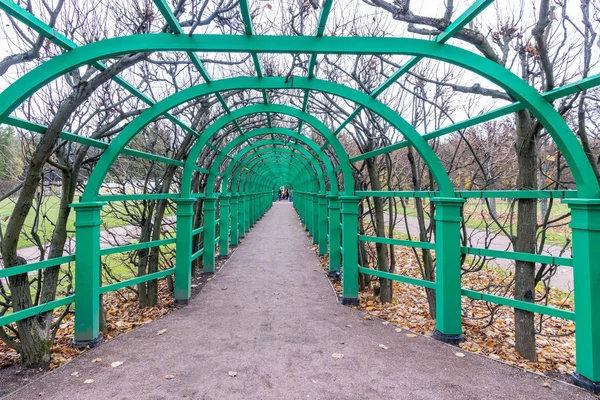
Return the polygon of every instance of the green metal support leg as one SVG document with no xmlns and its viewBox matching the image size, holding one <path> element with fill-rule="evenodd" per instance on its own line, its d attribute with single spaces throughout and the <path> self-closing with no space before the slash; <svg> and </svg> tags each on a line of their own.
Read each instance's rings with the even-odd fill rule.
<svg viewBox="0 0 600 400">
<path fill-rule="evenodd" d="M 229 232 L 230 206 L 230 202 L 231 194 L 223 194 L 220 198 L 220 216 L 219 251 L 219 258 L 228 258 L 229 242 Z"/>
<path fill-rule="evenodd" d="M 246 205 L 247 200 L 247 196 L 243 194 L 239 196 L 238 215 L 238 230 L 239 238 L 244 238 L 245 236 L 245 223 L 247 206 Z"/>
<path fill-rule="evenodd" d="M 230 203 L 231 223 L 231 234 L 230 245 L 233 247 L 237 247 L 239 243 L 239 230 L 238 223 L 239 219 L 238 215 L 239 205 L 239 196 L 236 194 L 232 194 Z"/>
<path fill-rule="evenodd" d="M 217 198 L 213 197 L 206 197 L 204 200 L 204 237 L 203 246 L 204 250 L 203 257 L 203 274 L 212 275 L 215 271 L 215 250 L 216 228 L 215 224 L 216 220 L 216 206 Z"/>
<path fill-rule="evenodd" d="M 194 206 L 196 199 L 190 198 L 181 198 L 173 200 L 177 204 L 176 241 L 176 251 L 174 301 L 177 306 L 187 305 L 191 294 L 192 246 L 193 242 L 192 233 L 193 226 Z"/>
<path fill-rule="evenodd" d="M 343 227 L 342 232 L 342 244 L 343 248 L 342 255 L 343 259 L 342 280 L 343 304 L 354 305 L 359 305 L 358 288 L 358 205 L 361 197 L 351 196 L 340 196 L 341 206 L 342 223 Z"/>
<path fill-rule="evenodd" d="M 340 255 L 341 257 L 340 248 L 341 239 L 340 218 L 340 201 L 338 195 L 328 195 L 329 205 L 329 219 L 328 223 L 329 233 L 329 271 L 340 270 Z"/>
<path fill-rule="evenodd" d="M 327 229 L 327 219 L 328 215 L 327 196 L 324 194 L 318 194 L 318 220 L 319 228 L 318 230 L 319 234 L 318 238 L 319 250 L 319 255 L 322 256 L 326 254 L 328 250 Z"/>
<path fill-rule="evenodd" d="M 562 202 L 569 205 L 572 215 L 571 223 L 573 243 L 572 251 L 573 259 L 576 326 L 576 371 L 573 375 L 573 380 L 576 385 L 583 387 L 596 393 L 600 393 L 600 233 L 600 199 L 569 199 Z"/>
<path fill-rule="evenodd" d="M 244 217 L 245 215 L 244 222 L 244 230 L 245 232 L 249 232 L 250 228 L 251 212 L 251 205 L 253 200 L 251 194 L 249 194 L 245 196 L 245 210 Z"/>
<path fill-rule="evenodd" d="M 319 240 L 319 201 L 316 193 L 311 196 L 312 207 L 311 210 L 312 225 L 311 223 L 312 229 L 312 244 L 318 244 Z"/>
<path fill-rule="evenodd" d="M 449 343 L 457 343 L 463 340 L 462 325 L 461 290 L 460 240 L 461 208 L 466 200 L 455 198 L 431 198 L 436 207 L 435 215 L 436 227 L 436 253 L 437 265 L 436 270 L 437 274 L 436 279 L 436 330 L 433 336 L 437 339 Z"/>
<path fill-rule="evenodd" d="M 101 272 L 100 261 L 100 246 L 101 214 L 102 206 L 106 203 L 99 202 L 75 203 L 70 206 L 75 209 L 76 215 L 75 227 L 77 240 L 75 258 L 76 269 L 75 278 L 75 294 L 74 347 L 83 348 L 87 346 L 93 347 L 102 341 L 102 336 L 99 331 L 100 293 L 100 276 Z"/>
</svg>

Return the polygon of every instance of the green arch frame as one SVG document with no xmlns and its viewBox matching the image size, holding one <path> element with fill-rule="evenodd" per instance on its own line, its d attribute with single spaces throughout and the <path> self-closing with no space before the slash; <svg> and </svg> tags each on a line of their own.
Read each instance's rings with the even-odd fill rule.
<svg viewBox="0 0 600 400">
<path fill-rule="evenodd" d="M 577 184 L 578 191 L 585 197 L 600 198 L 600 188 L 590 165 L 574 134 L 553 106 L 528 84 L 504 67 L 467 50 L 446 44 L 419 39 L 366 37 L 344 37 L 270 36 L 192 35 L 152 34 L 148 35 L 134 35 L 103 40 L 76 48 L 48 61 L 17 80 L 0 95 L 0 121 L 4 120 L 20 103 L 49 81 L 75 68 L 98 60 L 135 52 L 180 51 L 280 53 L 331 54 L 403 54 L 435 59 L 456 65 L 482 76 L 506 90 L 511 96 L 525 104 L 551 135 L 565 157 Z M 294 78 L 278 87 L 270 87 L 261 85 L 241 87 L 237 89 L 273 89 L 296 88 L 318 91 L 322 91 L 322 81 L 312 78 Z M 422 138 L 415 143 L 407 132 L 399 129 L 421 155 L 436 178 L 440 179 L 440 172 L 434 167 L 435 161 L 421 152 L 425 143 Z M 391 123 L 386 117 L 372 108 L 368 101 L 383 104 L 363 93 L 367 100 L 367 104 L 357 102 L 379 114 Z M 440 191 L 447 195 L 451 194 L 445 184 L 438 180 Z M 271 78 L 240 78 L 253 79 L 265 82 Z M 221 81 L 214 81 L 207 85 L 217 87 Z M 212 93 L 229 90 L 216 88 Z M 342 93 L 333 93 L 345 98 Z M 110 146 L 105 153 L 111 153 Z M 352 89 L 339 85 L 348 90 Z"/>
<path fill-rule="evenodd" d="M 298 140 L 303 143 L 315 152 L 315 156 L 311 154 L 311 158 L 318 156 L 323 163 L 329 176 L 330 190 L 332 194 L 338 194 L 338 184 L 334 169 L 329 158 L 313 140 L 290 129 L 272 127 L 274 128 L 261 128 L 246 132 L 243 136 L 239 136 L 230 142 L 224 147 L 216 158 L 213 164 L 209 170 L 209 175 L 207 183 L 207 189 L 212 190 L 217 173 L 224 159 L 237 147 L 247 139 L 259 136 L 273 134 L 284 135 Z M 285 144 L 280 141 L 276 141 L 272 144 Z M 227 174 L 225 175 L 223 184 L 226 184 Z M 232 158 L 237 158 L 237 155 Z M 234 162 L 232 159 L 230 162 Z"/>
</svg>

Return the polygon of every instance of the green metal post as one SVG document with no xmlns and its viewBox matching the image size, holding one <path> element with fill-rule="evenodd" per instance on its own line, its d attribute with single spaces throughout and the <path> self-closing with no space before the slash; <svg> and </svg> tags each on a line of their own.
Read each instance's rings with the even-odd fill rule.
<svg viewBox="0 0 600 400">
<path fill-rule="evenodd" d="M 574 277 L 576 337 L 576 371 L 573 375 L 574 383 L 596 393 L 600 393 L 600 266 L 600 199 L 570 199 L 562 201 L 570 207 L 572 215 L 571 223 L 573 243 L 572 252 Z"/>
<path fill-rule="evenodd" d="M 463 340 L 462 328 L 461 287 L 460 241 L 461 207 L 466 200 L 457 198 L 432 198 L 431 201 L 435 204 L 436 238 L 436 275 L 436 330 L 433 336 L 437 339 L 449 343 L 457 343 Z"/>
<path fill-rule="evenodd" d="M 174 299 L 177 306 L 187 305 L 191 294 L 192 246 L 193 242 L 192 233 L 193 226 L 194 206 L 196 199 L 190 198 L 182 198 L 173 200 L 177 204 L 176 241 L 176 253 Z"/>
<path fill-rule="evenodd" d="M 217 198 L 208 196 L 204 200 L 204 237 L 203 246 L 204 250 L 203 257 L 203 274 L 212 275 L 215 271 L 215 250 L 216 228 L 215 224 L 216 218 L 216 206 Z"/>
<path fill-rule="evenodd" d="M 311 226 L 312 220 L 310 212 L 310 208 L 312 207 L 312 202 L 309 196 L 306 192 L 303 196 L 304 196 L 303 201 L 303 206 L 304 222 L 306 231 L 310 234 L 312 230 Z"/>
<path fill-rule="evenodd" d="M 251 214 L 252 194 L 248 194 L 245 196 L 244 225 L 244 230 L 245 232 L 249 232 L 251 225 L 250 227 Z"/>
<path fill-rule="evenodd" d="M 319 255 L 322 256 L 326 254 L 328 249 L 327 232 L 327 219 L 328 215 L 327 196 L 324 194 L 318 194 L 318 210 L 319 208 L 318 217 L 318 221 L 319 226 L 318 230 L 319 234 L 318 238 L 319 248 Z"/>
<path fill-rule="evenodd" d="M 342 244 L 343 248 L 342 255 L 343 259 L 342 280 L 343 304 L 355 305 L 359 305 L 358 288 L 358 205 L 361 197 L 353 196 L 340 196 L 341 204 L 342 226 Z"/>
<path fill-rule="evenodd" d="M 239 219 L 238 215 L 239 209 L 239 196 L 236 194 L 232 194 L 230 203 L 231 221 L 231 236 L 230 243 L 231 247 L 236 247 L 239 243 L 239 230 L 238 223 Z"/>
<path fill-rule="evenodd" d="M 219 242 L 219 257 L 224 258 L 228 257 L 229 243 L 229 230 L 230 208 L 230 202 L 231 194 L 222 194 L 220 198 L 220 229 L 219 233 L 220 237 Z"/>
<path fill-rule="evenodd" d="M 312 209 L 311 207 L 312 229 L 312 244 L 318 244 L 319 232 L 319 201 L 316 193 L 311 195 Z"/>
<path fill-rule="evenodd" d="M 249 195 L 249 205 L 248 203 L 249 208 L 249 212 L 248 227 L 249 229 L 253 227 L 254 226 L 255 216 L 256 201 L 256 197 L 254 193 L 253 193 Z"/>
<path fill-rule="evenodd" d="M 340 248 L 341 235 L 340 222 L 340 201 L 338 195 L 328 195 L 329 203 L 329 219 L 328 223 L 329 229 L 329 271 L 340 270 L 340 255 L 341 257 Z"/>
<path fill-rule="evenodd" d="M 101 274 L 100 253 L 101 210 L 105 202 L 89 202 L 85 203 L 75 203 L 70 206 L 75 209 L 76 215 L 75 227 L 76 231 L 75 272 L 75 296 L 74 347 L 83 348 L 87 346 L 93 347 L 102 341 L 102 336 L 99 331 L 100 293 L 100 278 Z"/>
<path fill-rule="evenodd" d="M 238 228 L 239 238 L 244 238 L 245 236 L 245 224 L 247 205 L 246 207 L 247 200 L 247 196 L 244 194 L 240 194 L 239 198 L 238 213 Z"/>
</svg>

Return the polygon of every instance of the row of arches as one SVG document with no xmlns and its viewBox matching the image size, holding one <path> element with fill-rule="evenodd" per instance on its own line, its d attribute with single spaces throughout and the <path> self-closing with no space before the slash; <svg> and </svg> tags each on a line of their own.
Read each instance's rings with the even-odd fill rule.
<svg viewBox="0 0 600 400">
<path fill-rule="evenodd" d="M 284 181 L 294 188 L 294 205 L 322 254 L 329 253 L 331 270 L 343 268 L 343 296 L 346 303 L 355 305 L 358 300 L 358 205 L 360 198 L 355 191 L 352 163 L 340 140 L 328 126 L 305 110 L 281 104 L 256 104 L 234 110 L 219 118 L 203 132 L 196 133 L 196 140 L 182 165 L 182 187 L 173 197 L 177 207 L 175 286 L 174 297 L 182 305 L 190 298 L 191 262 L 202 255 L 205 273 L 214 272 L 217 243 L 220 256 L 227 256 L 229 246 L 234 245 L 271 206 L 274 187 Z M 20 78 L 0 94 L 0 122 L 6 121 L 22 102 L 51 81 L 80 66 L 125 54 L 162 51 L 319 54 L 397 54 L 430 58 L 460 66 L 496 84 L 531 111 L 552 137 L 568 163 L 576 183 L 579 198 L 572 200 L 575 281 L 577 296 L 578 372 L 593 381 L 600 381 L 600 350 L 593 344 L 600 339 L 600 295 L 593 292 L 600 281 L 600 272 L 592 265 L 599 255 L 592 244 L 600 238 L 600 188 L 585 154 L 575 135 L 549 101 L 506 68 L 464 49 L 431 41 L 401 38 L 281 37 L 156 34 L 129 36 L 103 40 L 71 50 L 46 62 Z M 76 277 L 76 341 L 85 344 L 97 340 L 99 300 L 100 214 L 105 196 L 99 196 L 100 190 L 112 166 L 128 145 L 146 126 L 178 106 L 197 98 L 234 90 L 302 90 L 327 93 L 345 99 L 378 115 L 401 133 L 422 158 L 434 177 L 438 190 L 432 200 L 436 206 L 436 255 L 438 272 L 435 284 L 438 296 L 437 338 L 451 342 L 461 337 L 460 232 L 462 198 L 458 197 L 439 158 L 415 128 L 393 110 L 372 96 L 346 86 L 312 77 L 237 77 L 213 81 L 179 91 L 149 107 L 124 128 L 105 149 L 92 172 L 80 201 L 75 204 L 77 245 L 75 259 L 78 270 Z M 319 143 L 295 131 L 277 127 L 255 129 L 229 141 L 219 152 L 208 172 L 206 193 L 193 193 L 191 183 L 198 170 L 197 160 L 215 135 L 236 120 L 262 113 L 287 115 L 311 126 L 333 150 L 330 156 Z M 203 202 L 204 224 L 202 230 L 204 245 L 202 250 L 193 249 L 192 240 L 201 231 L 193 226 L 194 206 L 200 197 Z M 273 134 L 289 138 L 295 142 L 261 138 Z M 222 177 L 221 188 L 218 192 L 214 184 Z"/>
</svg>

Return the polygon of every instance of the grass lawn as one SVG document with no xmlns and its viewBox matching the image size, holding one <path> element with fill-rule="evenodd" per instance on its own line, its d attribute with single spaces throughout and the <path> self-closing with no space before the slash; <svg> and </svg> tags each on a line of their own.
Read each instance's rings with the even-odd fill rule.
<svg viewBox="0 0 600 400">
<path fill-rule="evenodd" d="M 469 199 L 464 206 L 464 214 L 467 228 L 486 231 L 486 223 L 490 225 L 488 229 L 492 232 L 503 234 L 497 225 L 489 215 L 487 207 L 484 200 L 476 199 Z M 563 226 L 552 227 L 547 230 L 546 243 L 555 245 L 562 246 L 566 243 L 567 239 L 571 237 L 571 231 L 567 224 Z M 507 217 L 510 210 L 510 202 L 502 199 L 496 199 L 496 212 L 498 216 L 498 221 L 502 223 L 504 228 L 510 232 L 510 222 Z M 550 216 L 550 221 L 570 212 L 567 205 L 555 200 L 552 205 Z M 404 203 L 407 205 L 406 212 L 408 216 L 416 216 L 413 198 Z M 513 231 L 516 235 L 516 224 L 517 212 L 515 203 L 514 207 L 513 224 Z M 399 214 L 402 215 L 402 206 L 398 198 L 397 205 Z M 570 221 L 570 217 L 560 221 L 559 224 L 565 224 Z M 540 207 L 538 204 L 538 217 L 539 223 L 541 212 Z"/>
<path fill-rule="evenodd" d="M 40 208 L 40 218 L 37 232 L 42 242 L 46 243 L 50 241 L 55 222 L 58 216 L 58 212 L 61 199 L 57 196 L 45 196 L 42 201 Z M 35 211 L 31 210 L 25 221 L 24 230 L 21 235 L 18 245 L 18 249 L 34 246 L 34 243 L 27 237 L 31 237 L 31 231 L 34 225 Z M 8 223 L 8 219 L 13 211 L 15 200 L 9 198 L 0 202 L 0 228 L 4 231 Z M 128 223 L 103 211 L 102 215 L 103 227 L 113 228 L 126 225 Z M 68 219 L 67 228 L 69 232 L 68 237 L 74 237 L 74 229 L 75 213 L 71 212 Z M 123 206 L 121 202 L 113 203 L 113 207 L 120 211 Z"/>
</svg>

